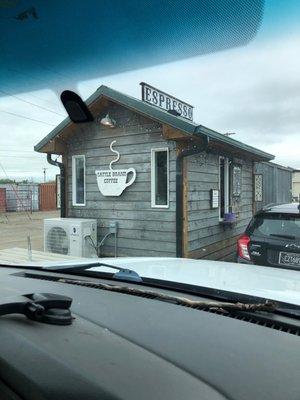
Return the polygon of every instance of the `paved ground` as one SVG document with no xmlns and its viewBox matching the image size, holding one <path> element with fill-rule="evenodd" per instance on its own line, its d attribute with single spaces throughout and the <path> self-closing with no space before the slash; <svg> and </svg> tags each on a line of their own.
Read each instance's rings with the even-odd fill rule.
<svg viewBox="0 0 300 400">
<path fill-rule="evenodd" d="M 59 211 L 53 211 L 49 212 L 34 212 L 33 214 L 22 212 L 0 213 L 0 249 L 5 249 L 17 247 L 22 248 L 27 248 L 27 237 L 29 234 L 31 238 L 32 250 L 43 251 L 43 220 L 46 218 L 53 218 L 59 216 Z"/>
</svg>

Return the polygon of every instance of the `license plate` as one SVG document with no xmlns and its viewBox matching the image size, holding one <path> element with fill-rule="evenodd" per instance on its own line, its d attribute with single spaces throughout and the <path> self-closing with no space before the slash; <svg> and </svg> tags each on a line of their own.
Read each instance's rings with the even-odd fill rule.
<svg viewBox="0 0 300 400">
<path fill-rule="evenodd" d="M 280 252 L 279 255 L 279 264 L 289 266 L 299 266 L 300 268 L 300 254 L 283 252 Z"/>
</svg>

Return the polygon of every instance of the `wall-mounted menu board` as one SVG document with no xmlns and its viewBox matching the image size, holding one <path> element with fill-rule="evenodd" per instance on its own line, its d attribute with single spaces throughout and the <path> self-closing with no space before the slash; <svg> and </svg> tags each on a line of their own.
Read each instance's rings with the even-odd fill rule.
<svg viewBox="0 0 300 400">
<path fill-rule="evenodd" d="M 210 192 L 210 198 L 211 204 L 211 208 L 214 209 L 219 207 L 219 190 L 211 189 Z"/>
</svg>

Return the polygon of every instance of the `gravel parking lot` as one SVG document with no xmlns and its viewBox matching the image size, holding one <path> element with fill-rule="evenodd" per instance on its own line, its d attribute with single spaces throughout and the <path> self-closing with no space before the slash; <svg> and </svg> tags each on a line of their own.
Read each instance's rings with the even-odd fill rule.
<svg viewBox="0 0 300 400">
<path fill-rule="evenodd" d="M 24 212 L 0 213 L 0 249 L 5 249 L 17 247 L 22 248 L 27 248 L 27 237 L 29 234 L 31 238 L 32 250 L 36 250 L 43 251 L 43 220 L 46 218 L 50 218 L 59 217 L 59 211 L 44 212 L 35 212 L 31 214 Z"/>
</svg>

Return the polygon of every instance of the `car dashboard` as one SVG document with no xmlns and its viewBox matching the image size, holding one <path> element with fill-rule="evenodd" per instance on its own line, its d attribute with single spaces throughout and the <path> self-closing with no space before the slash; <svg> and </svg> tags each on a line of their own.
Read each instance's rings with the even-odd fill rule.
<svg viewBox="0 0 300 400">
<path fill-rule="evenodd" d="M 70 297 L 72 301 L 71 310 L 73 319 L 70 325 L 57 325 L 35 321 L 17 313 L 0 317 L 0 398 L 11 399 L 202 399 L 218 400 L 223 399 L 300 399 L 299 374 L 300 352 L 299 340 L 300 328 L 280 330 L 271 325 L 258 323 L 250 318 L 230 318 L 223 314 L 213 313 L 155 300 L 145 296 L 137 296 L 104 290 L 97 287 L 98 282 L 116 283 L 111 280 L 49 272 L 0 267 L 0 303 L 4 303 L 17 296 L 33 293 L 50 293 Z M 135 287 L 136 283 L 121 283 L 125 286 Z M 171 294 L 172 290 L 152 289 Z M 200 297 L 182 294 L 192 299 Z"/>
</svg>

